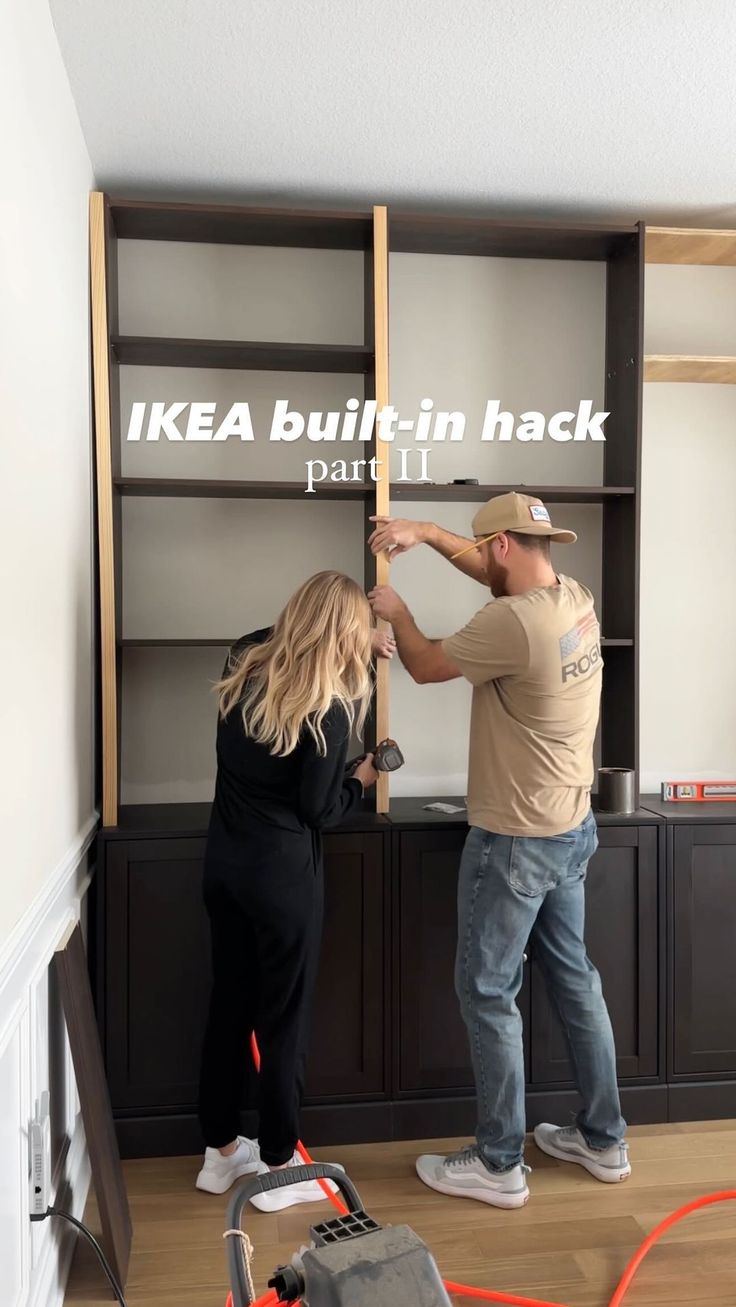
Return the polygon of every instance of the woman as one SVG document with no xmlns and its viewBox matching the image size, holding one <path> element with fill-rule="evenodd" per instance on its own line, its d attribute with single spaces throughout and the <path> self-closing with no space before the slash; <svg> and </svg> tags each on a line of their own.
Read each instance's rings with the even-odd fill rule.
<svg viewBox="0 0 736 1307">
<path fill-rule="evenodd" d="M 298 588 L 272 627 L 243 637 L 232 649 L 218 690 L 217 777 L 205 859 L 204 895 L 211 927 L 214 980 L 200 1080 L 200 1119 L 207 1147 L 196 1187 L 221 1194 L 242 1175 L 300 1163 L 295 1151 L 303 1086 L 308 1019 L 319 954 L 323 899 L 321 830 L 336 825 L 359 805 L 365 789 L 377 780 L 370 753 L 347 776 L 346 761 L 351 733 L 362 729 L 371 694 L 372 618 L 364 593 L 353 580 L 337 572 L 321 572 Z M 256 1031 L 262 1057 L 258 1085 L 259 1143 L 237 1136 L 251 1029 Z M 315 1182 L 256 1196 L 255 1204 L 267 1210 L 324 1197 Z"/>
</svg>

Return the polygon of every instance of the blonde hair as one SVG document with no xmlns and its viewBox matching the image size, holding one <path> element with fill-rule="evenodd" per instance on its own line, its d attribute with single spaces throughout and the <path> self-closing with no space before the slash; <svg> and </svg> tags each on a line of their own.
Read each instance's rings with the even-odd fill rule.
<svg viewBox="0 0 736 1307">
<path fill-rule="evenodd" d="M 268 747 L 274 756 L 287 756 L 294 750 L 304 727 L 312 734 L 322 755 L 327 751 L 321 723 L 333 702 L 342 704 L 348 727 L 361 733 L 370 701 L 372 682 L 370 671 L 372 618 L 368 601 L 356 581 L 336 571 L 323 571 L 311 577 L 293 594 L 275 622 L 271 636 L 263 643 L 248 646 L 238 655 L 232 656 L 227 673 L 217 685 L 220 717 L 226 718 L 235 706 L 240 706 L 246 735 Z"/>
</svg>

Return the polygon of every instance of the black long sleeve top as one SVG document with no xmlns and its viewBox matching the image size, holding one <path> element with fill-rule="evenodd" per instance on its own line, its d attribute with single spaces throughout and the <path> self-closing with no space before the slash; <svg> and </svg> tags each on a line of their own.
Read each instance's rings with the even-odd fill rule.
<svg viewBox="0 0 736 1307">
<path fill-rule="evenodd" d="M 236 706 L 225 719 L 218 719 L 216 787 L 208 836 L 207 863 L 211 871 L 216 863 L 249 865 L 278 858 L 309 865 L 321 857 L 320 831 L 335 826 L 361 803 L 362 791 L 360 780 L 344 777 L 350 736 L 348 721 L 342 705 L 335 703 L 321 722 L 327 750 L 322 757 L 310 732 L 304 729 L 295 750 L 286 757 L 273 756 L 267 747 L 247 737 L 240 712 Z M 262 642 L 271 634 L 268 627 L 245 636 L 232 647 L 236 654 L 248 645 Z"/>
</svg>

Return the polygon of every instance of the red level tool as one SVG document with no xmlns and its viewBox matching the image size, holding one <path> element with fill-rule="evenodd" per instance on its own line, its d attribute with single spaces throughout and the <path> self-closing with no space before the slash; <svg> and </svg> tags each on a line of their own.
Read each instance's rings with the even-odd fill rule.
<svg viewBox="0 0 736 1307">
<path fill-rule="evenodd" d="M 736 801 L 736 781 L 674 781 L 662 783 L 661 794 L 662 800 L 670 802 L 709 802 Z"/>
</svg>

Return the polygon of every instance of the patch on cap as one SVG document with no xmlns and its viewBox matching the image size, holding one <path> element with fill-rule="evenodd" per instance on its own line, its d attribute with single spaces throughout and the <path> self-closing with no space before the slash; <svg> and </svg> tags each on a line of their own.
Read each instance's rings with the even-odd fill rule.
<svg viewBox="0 0 736 1307">
<path fill-rule="evenodd" d="M 541 504 L 533 504 L 529 506 L 529 511 L 531 516 L 534 521 L 544 521 L 550 524 L 550 517 L 547 508 Z"/>
</svg>

